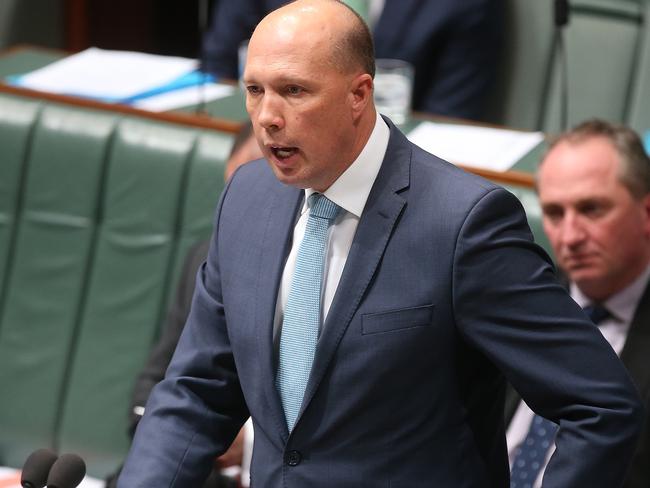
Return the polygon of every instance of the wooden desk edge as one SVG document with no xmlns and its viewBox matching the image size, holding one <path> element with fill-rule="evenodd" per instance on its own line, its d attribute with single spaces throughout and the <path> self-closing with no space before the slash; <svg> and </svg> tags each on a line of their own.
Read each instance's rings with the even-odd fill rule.
<svg viewBox="0 0 650 488">
<path fill-rule="evenodd" d="M 498 183 L 520 186 L 532 189 L 535 187 L 534 175 L 520 171 L 513 170 L 502 172 L 479 168 L 458 164 L 457 166 L 467 171 Z"/>
<path fill-rule="evenodd" d="M 242 123 L 207 115 L 189 114 L 178 112 L 152 112 L 121 104 L 110 104 L 88 99 L 50 93 L 12 86 L 0 82 L 0 92 L 35 99 L 39 99 L 92 109 L 135 116 L 152 120 L 179 124 L 194 127 L 216 130 L 235 134 L 239 132 Z"/>
</svg>

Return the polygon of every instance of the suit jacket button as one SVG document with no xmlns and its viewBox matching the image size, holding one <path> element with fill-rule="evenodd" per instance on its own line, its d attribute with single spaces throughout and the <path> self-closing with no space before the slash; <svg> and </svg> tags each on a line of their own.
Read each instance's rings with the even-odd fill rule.
<svg viewBox="0 0 650 488">
<path fill-rule="evenodd" d="M 285 462 L 286 460 L 286 464 L 293 467 L 299 465 L 302 459 L 302 456 L 300 452 L 296 450 L 292 450 L 292 451 L 287 452 Z"/>
</svg>

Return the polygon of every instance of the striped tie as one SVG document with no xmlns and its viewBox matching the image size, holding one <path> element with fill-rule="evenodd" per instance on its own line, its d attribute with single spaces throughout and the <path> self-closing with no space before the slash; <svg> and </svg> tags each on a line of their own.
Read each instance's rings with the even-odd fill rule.
<svg viewBox="0 0 650 488">
<path fill-rule="evenodd" d="M 279 361 L 276 379 L 276 386 L 280 394 L 289 431 L 292 430 L 299 412 L 315 354 L 321 317 L 321 288 L 325 254 L 329 227 L 341 208 L 320 194 L 314 193 L 310 198 L 310 211 L 304 237 L 298 251 L 295 268 L 285 309 L 280 340 Z"/>
</svg>

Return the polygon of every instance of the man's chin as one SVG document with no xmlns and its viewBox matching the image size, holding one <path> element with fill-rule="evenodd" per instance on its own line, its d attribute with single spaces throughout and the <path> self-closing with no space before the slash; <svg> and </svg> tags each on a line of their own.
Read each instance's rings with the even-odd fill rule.
<svg viewBox="0 0 650 488">
<path fill-rule="evenodd" d="M 590 269 L 581 269 L 568 273 L 570 281 L 576 284 L 581 291 L 592 298 L 598 298 L 602 291 L 608 287 L 608 280 L 601 271 Z"/>
<path fill-rule="evenodd" d="M 271 168 L 275 176 L 281 183 L 301 189 L 310 188 L 310 186 L 295 168 L 286 168 L 280 167 L 270 162 Z"/>
</svg>

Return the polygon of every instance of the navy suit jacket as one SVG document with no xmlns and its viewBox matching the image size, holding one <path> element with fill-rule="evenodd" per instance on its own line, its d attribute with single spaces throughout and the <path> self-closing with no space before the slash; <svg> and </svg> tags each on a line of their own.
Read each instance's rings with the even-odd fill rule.
<svg viewBox="0 0 650 488">
<path fill-rule="evenodd" d="M 561 424 L 558 449 L 547 472 L 549 487 L 614 486 L 623 476 L 638 433 L 641 406 L 633 386 L 620 360 L 555 278 L 549 258 L 534 244 L 521 206 L 512 194 L 478 177 L 468 174 L 415 147 L 392 124 L 388 150 L 358 225 L 349 256 L 320 337 L 302 408 L 293 431 L 289 435 L 275 384 L 273 324 L 277 293 L 303 191 L 279 183 L 264 160 L 240 167 L 224 192 L 216 214 L 215 231 L 205 266 L 199 271 L 192 310 L 165 379 L 154 388 L 120 479 L 120 488 L 198 487 L 215 456 L 226 449 L 250 413 L 256 433 L 251 471 L 253 487 L 313 488 L 350 487 L 506 487 L 509 476 L 503 422 L 505 376 L 537 411 Z"/>
<path fill-rule="evenodd" d="M 637 388 L 646 409 L 646 415 L 643 428 L 624 484 L 622 488 L 647 488 L 650 484 L 650 360 L 650 284 L 648 284 L 641 299 L 636 308 L 625 343 L 620 356 Z M 522 399 L 512 387 L 508 387 L 506 393 L 506 427 L 510 423 Z"/>
<path fill-rule="evenodd" d="M 405 60 L 414 65 L 415 73 L 413 109 L 440 115 L 474 119 L 482 119 L 489 89 L 496 72 L 501 45 L 503 8 L 501 0 L 386 0 L 382 13 L 373 31 L 377 58 L 395 58 Z M 205 70 L 220 76 L 234 79 L 238 78 L 238 62 L 237 53 L 240 43 L 250 37 L 257 23 L 269 12 L 287 3 L 287 0 L 236 0 L 219 2 L 215 9 L 211 28 L 204 39 Z"/>
</svg>

